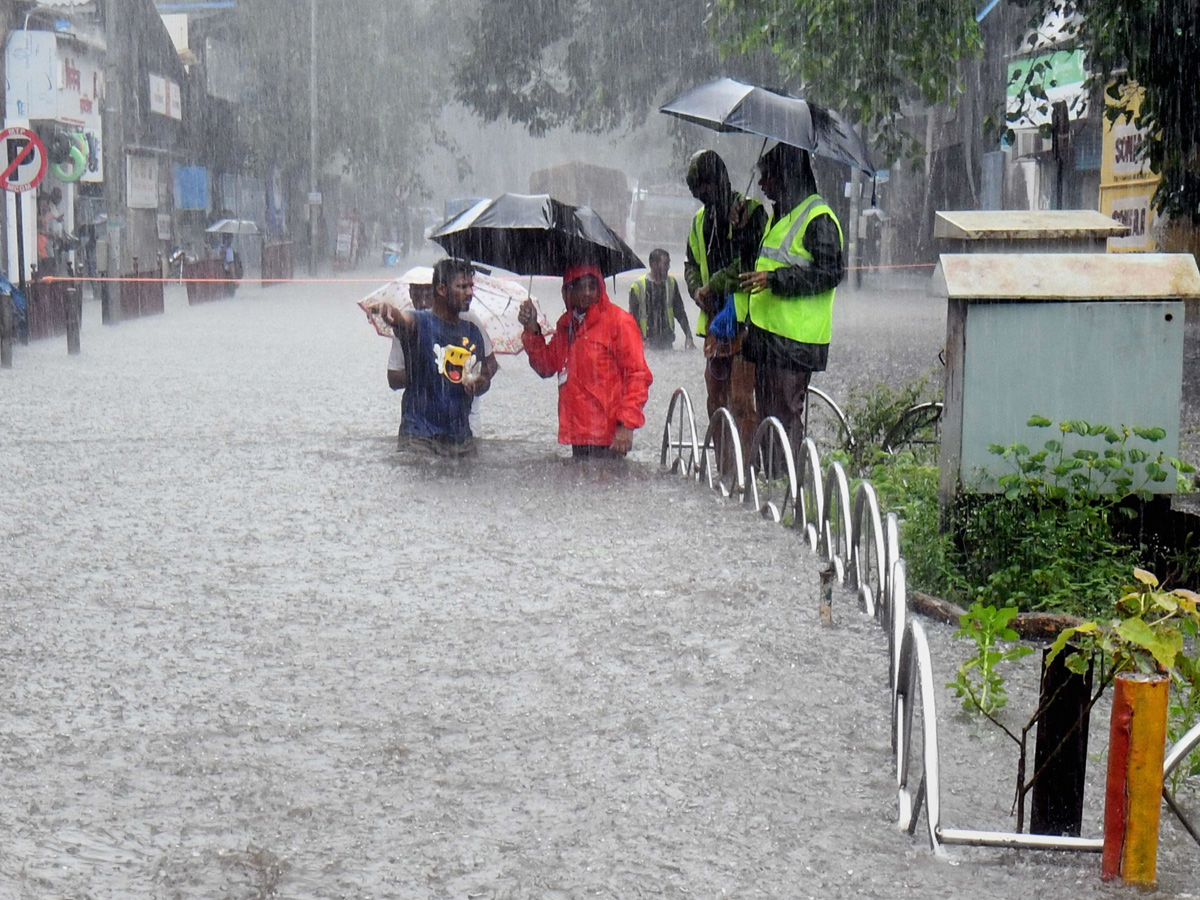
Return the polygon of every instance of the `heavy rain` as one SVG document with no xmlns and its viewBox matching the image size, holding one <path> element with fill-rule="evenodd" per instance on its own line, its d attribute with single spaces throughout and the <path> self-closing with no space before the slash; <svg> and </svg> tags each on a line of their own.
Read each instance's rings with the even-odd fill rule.
<svg viewBox="0 0 1200 900">
<path fill-rule="evenodd" d="M 1200 898 L 1200 753 L 1186 759 L 1149 797 L 1157 846 L 1111 836 L 1110 686 L 1084 720 L 1077 829 L 1052 832 L 1105 840 L 1105 852 L 954 844 L 954 830 L 1035 839 L 1028 795 L 1017 801 L 1018 735 L 1044 700 L 1041 661 L 1050 630 L 994 645 L 1035 651 L 996 668 L 1006 703 L 981 713 L 954 688 L 976 648 L 956 616 L 978 599 L 1063 626 L 1111 619 L 1133 564 L 1156 571 L 1182 624 L 1178 658 L 1125 644 L 1096 651 L 1094 688 L 1125 658 L 1172 676 L 1166 749 L 1200 718 L 1193 599 L 1200 586 L 1189 465 L 1200 464 L 1194 142 L 1195 74 L 1175 78 L 1183 98 L 1173 110 L 1162 97 L 1197 36 L 1175 0 L 1115 16 L 1113 3 L 951 2 L 836 0 L 673 1 L 407 0 L 15 0 L 1 11 L 5 112 L 0 314 L 0 898 L 111 898 L 1030 897 L 1122 898 L 1137 883 L 1167 898 Z M 1167 421 L 1103 421 L 1163 429 L 1171 476 L 1099 545 L 1132 531 L 1143 553 L 1088 562 L 1094 574 L 1030 597 L 1007 570 L 935 580 L 956 560 L 985 567 L 954 511 L 998 499 L 961 461 L 1025 390 L 1018 418 L 1165 415 Z M 803 437 L 899 515 L 911 610 L 928 638 L 941 786 L 931 799 L 924 710 L 917 709 L 906 788 L 919 799 L 911 831 L 900 820 L 889 634 L 853 586 L 869 563 L 829 590 L 838 525 L 815 553 L 803 528 L 804 498 L 775 523 L 744 498 L 708 488 L 708 463 L 730 478 L 730 436 L 697 459 L 678 437 L 678 388 L 687 392 L 702 445 L 712 408 L 750 403 L 744 470 L 756 492 L 787 492 L 773 463 L 790 456 L 805 479 Z M 895 418 L 917 402 L 945 410 L 937 428 L 904 431 Z M 768 303 L 830 310 L 832 329 L 769 310 Z M 1093 27 L 1101 18 L 1152 38 L 1153 51 Z M 693 92 L 714 87 L 739 101 L 715 112 Z M 1129 118 L 1104 116 L 1106 91 L 1134 105 Z M 756 428 L 772 409 L 784 438 Z M 701 208 L 730 229 L 703 231 Z M 697 288 L 725 284 L 714 307 Z M 1057 545 L 1040 529 L 1023 542 Z"/>
</svg>

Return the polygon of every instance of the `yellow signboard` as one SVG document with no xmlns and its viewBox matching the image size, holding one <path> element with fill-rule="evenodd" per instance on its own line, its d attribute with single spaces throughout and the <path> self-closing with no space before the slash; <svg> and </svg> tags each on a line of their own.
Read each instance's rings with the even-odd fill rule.
<svg viewBox="0 0 1200 900">
<path fill-rule="evenodd" d="M 1101 165 L 1100 210 L 1130 228 L 1128 236 L 1108 239 L 1108 252 L 1153 252 L 1159 249 L 1154 237 L 1156 216 L 1150 202 L 1159 184 L 1160 176 L 1154 174 L 1140 151 L 1148 133 L 1123 117 L 1112 123 L 1105 117 L 1104 124 Z M 1136 116 L 1141 103 L 1142 93 L 1140 88 L 1129 88 L 1118 103 L 1106 95 L 1107 106 L 1120 106 Z"/>
</svg>

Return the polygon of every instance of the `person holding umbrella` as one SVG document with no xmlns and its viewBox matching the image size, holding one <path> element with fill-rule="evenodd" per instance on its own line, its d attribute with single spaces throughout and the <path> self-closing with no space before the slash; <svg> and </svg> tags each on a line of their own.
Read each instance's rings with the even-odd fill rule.
<svg viewBox="0 0 1200 900">
<path fill-rule="evenodd" d="M 543 335 L 532 300 L 524 300 L 519 311 L 523 344 L 533 370 L 544 379 L 556 374 L 559 386 L 559 443 L 571 445 L 574 457 L 623 457 L 632 449 L 633 431 L 645 423 L 643 410 L 653 378 L 644 357 L 640 329 L 634 317 L 608 300 L 601 268 L 591 263 L 567 265 L 563 279 L 562 294 L 566 309 L 549 340 Z"/>
<path fill-rule="evenodd" d="M 726 166 L 720 156 L 711 149 L 693 154 L 686 175 L 689 191 L 704 205 L 696 214 L 688 238 L 685 268 L 685 280 L 690 294 L 700 308 L 696 333 L 705 338 L 707 412 L 710 419 L 719 407 L 727 407 L 733 416 L 746 453 L 757 426 L 754 398 L 754 370 L 741 352 L 742 337 L 739 324 L 737 332 L 721 339 L 707 325 L 719 313 L 730 295 L 734 295 L 736 323 L 745 321 L 746 295 L 737 296 L 739 274 L 754 264 L 767 221 L 766 210 L 756 201 L 748 201 L 732 189 Z"/>
<path fill-rule="evenodd" d="M 759 417 L 777 416 L 787 433 L 794 452 L 803 439 L 806 394 L 811 373 L 826 369 L 831 332 L 835 290 L 845 273 L 842 250 L 843 232 L 830 206 L 819 196 L 808 152 L 781 142 L 763 155 L 759 162 L 760 188 L 773 205 L 773 213 L 753 270 L 741 274 L 741 290 L 749 292 L 749 324 L 743 348 L 746 358 L 755 365 L 755 396 Z"/>
</svg>

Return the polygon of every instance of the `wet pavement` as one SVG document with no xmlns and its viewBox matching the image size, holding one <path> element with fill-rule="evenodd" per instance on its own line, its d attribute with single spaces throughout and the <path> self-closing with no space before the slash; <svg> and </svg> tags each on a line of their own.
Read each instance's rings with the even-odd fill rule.
<svg viewBox="0 0 1200 900">
<path fill-rule="evenodd" d="M 63 338 L 17 348 L 14 370 L 0 372 L 0 679 L 0 898 L 190 898 L 965 897 L 1125 897 L 1128 891 L 1099 883 L 1099 856 L 953 849 L 956 866 L 933 858 L 925 840 L 896 830 L 884 633 L 842 594 L 831 629 L 817 620 L 817 563 L 793 533 L 658 469 L 658 445 L 671 389 L 682 384 L 702 406 L 701 356 L 679 350 L 650 356 L 656 385 L 627 464 L 575 465 L 555 443 L 555 384 L 535 377 L 522 357 L 507 357 L 482 410 L 484 443 L 477 460 L 418 462 L 394 450 L 400 404 L 383 379 L 387 348 L 353 304 L 372 284 L 242 287 L 234 298 L 191 308 L 172 288 L 165 315 L 103 328 L 96 303 L 86 303 L 81 356 L 67 357 Z M 835 393 L 887 366 L 917 375 L 937 364 L 940 307 L 915 291 L 846 295 L 839 321 L 843 340 L 820 383 Z M 1013 747 L 997 730 L 959 716 L 949 690 L 938 690 L 946 826 L 1011 830 Z M 1199 847 L 1164 817 L 1159 897 L 1200 897 Z M 1085 835 L 1099 836 L 1107 715 L 1093 723 Z M 928 625 L 939 686 L 969 653 L 944 627 Z M 1009 722 L 1019 723 L 1035 703 L 1036 665 L 1011 675 Z M 533 287 L 547 310 L 559 309 L 549 281 Z"/>
</svg>

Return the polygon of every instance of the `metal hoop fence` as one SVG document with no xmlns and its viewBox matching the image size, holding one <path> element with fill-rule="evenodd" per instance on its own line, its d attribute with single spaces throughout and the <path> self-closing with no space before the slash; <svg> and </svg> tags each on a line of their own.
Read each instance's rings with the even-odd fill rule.
<svg viewBox="0 0 1200 900">
<path fill-rule="evenodd" d="M 733 416 L 723 407 L 710 420 L 701 451 L 696 444 L 692 405 L 682 388 L 673 395 L 664 430 L 661 465 L 696 478 L 724 496 L 744 498 L 761 516 L 797 529 L 813 551 L 832 565 L 839 580 L 854 590 L 863 611 L 877 620 L 888 637 L 892 746 L 895 765 L 899 828 L 914 835 L 923 809 L 931 850 L 938 856 L 947 856 L 946 845 L 1094 852 L 1102 851 L 1102 839 L 946 827 L 941 820 L 941 779 L 933 670 L 927 638 L 920 622 L 908 614 L 905 563 L 901 554 L 899 519 L 893 511 L 882 517 L 875 488 L 863 479 L 851 495 L 850 482 L 840 462 L 833 461 L 822 473 L 817 445 L 807 436 L 800 446 L 800 461 L 795 460 L 785 429 L 776 417 L 761 421 L 744 464 L 745 477 L 722 476 L 717 465 L 717 438 L 730 441 L 741 461 L 741 449 Z M 1199 724 L 1168 749 L 1164 763 L 1164 780 L 1200 743 Z M 909 773 L 916 756 L 911 745 L 917 711 L 923 736 L 918 750 L 922 773 L 914 786 Z M 1200 839 L 1166 788 L 1163 797 L 1194 838 Z M 914 415 L 932 416 L 931 404 L 922 406 Z"/>
</svg>

